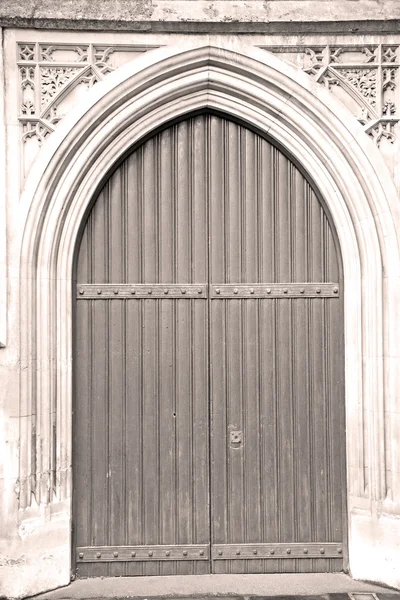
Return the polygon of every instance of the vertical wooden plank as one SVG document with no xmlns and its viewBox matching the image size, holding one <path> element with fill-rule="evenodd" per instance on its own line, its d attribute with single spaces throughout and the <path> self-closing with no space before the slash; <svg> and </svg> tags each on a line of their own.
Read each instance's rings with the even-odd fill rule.
<svg viewBox="0 0 400 600">
<path fill-rule="evenodd" d="M 92 467 L 90 450 L 92 442 L 91 421 L 91 379 L 90 375 L 92 367 L 91 362 L 91 338 L 92 334 L 91 315 L 91 301 L 77 303 L 75 311 L 75 319 L 81 326 L 76 330 L 75 341 L 74 419 L 73 424 L 75 456 L 80 460 L 74 460 L 74 501 L 73 505 L 74 529 L 74 541 L 77 547 L 85 545 L 90 536 L 91 510 L 91 499 L 90 494 L 83 495 L 79 492 L 87 487 L 87 479 Z M 79 565 L 79 572 L 81 576 L 86 576 L 85 565 Z M 81 275 L 82 269 L 77 272 Z"/>
<path fill-rule="evenodd" d="M 211 534 L 212 541 L 216 543 L 223 543 L 226 538 L 226 532 L 228 516 L 227 429 L 227 383 L 225 374 L 227 367 L 226 344 L 226 326 L 225 305 L 224 301 L 211 301 L 210 306 L 210 374 L 211 382 L 210 386 L 211 434 L 211 509 L 212 513 Z M 224 174 L 224 159 L 221 151 L 222 125 L 217 117 L 209 116 L 208 135 L 208 159 L 209 163 L 208 176 L 209 193 L 210 263 L 210 283 L 219 283 L 225 280 L 225 267 L 224 194 L 225 185 Z M 224 572 L 224 567 L 216 560 L 212 566 L 213 572 Z"/>
<path fill-rule="evenodd" d="M 312 504 L 310 494 L 313 484 L 310 468 L 310 425 L 309 396 L 309 356 L 308 349 L 310 345 L 309 340 L 307 301 L 298 299 L 292 301 L 293 309 L 293 345 L 294 367 L 293 379 L 294 399 L 294 460 L 296 499 L 295 509 L 296 541 L 306 542 L 312 539 L 311 521 Z M 306 189 L 307 184 L 301 174 L 297 171 L 294 178 L 294 194 L 292 206 L 293 210 L 292 217 L 294 226 L 293 237 L 293 273 L 294 281 L 303 282 L 307 281 L 307 267 L 308 263 L 307 248 L 308 241 L 307 232 Z M 296 566 L 299 572 L 309 572 L 312 568 L 312 562 L 308 559 L 298 559 Z"/>
<path fill-rule="evenodd" d="M 193 471 L 192 475 L 194 487 L 193 500 L 193 539 L 200 543 L 210 543 L 210 518 L 209 495 L 210 491 L 209 468 L 209 385 L 208 310 L 208 300 L 192 302 L 193 336 L 192 340 L 195 351 L 192 360 L 193 376 L 192 387 L 193 409 L 193 429 L 192 433 Z M 206 138 L 207 126 L 207 118 L 202 116 L 193 119 L 192 124 L 191 151 L 193 158 L 191 168 L 191 196 L 192 200 L 191 213 L 192 243 L 192 282 L 208 282 L 208 215 L 206 178 L 207 174 L 207 142 Z M 192 572 L 200 574 L 209 572 L 209 563 L 199 561 Z"/>
<path fill-rule="evenodd" d="M 311 304 L 311 355 L 313 374 L 313 379 L 311 392 L 312 398 L 313 425 L 315 450 L 314 461 L 314 480 L 316 540 L 321 541 L 328 537 L 327 524 L 327 505 L 328 501 L 326 484 L 327 472 L 326 441 L 326 413 L 325 380 L 326 376 L 324 368 L 325 364 L 325 345 L 324 306 L 320 299 L 312 299 Z M 324 248 L 322 227 L 323 217 L 320 205 L 315 200 L 315 196 L 310 191 L 310 219 L 312 242 L 312 255 L 311 260 L 313 281 L 323 281 L 324 267 L 324 259 L 323 254 Z M 317 569 L 323 571 L 328 568 L 328 562 L 325 558 L 317 561 Z"/>
<path fill-rule="evenodd" d="M 108 381 L 108 356 L 107 349 L 109 332 L 108 327 L 108 300 L 93 301 L 92 358 L 92 444 L 90 449 L 91 453 L 91 512 L 92 516 L 90 545 L 107 545 L 108 524 L 107 520 L 108 512 L 108 426 L 108 399 L 107 395 Z M 97 576 L 105 572 L 101 565 L 93 565 L 92 575 Z"/>
<path fill-rule="evenodd" d="M 244 470 L 244 496 L 245 500 L 243 514 L 246 541 L 263 541 L 261 537 L 261 524 L 260 503 L 261 499 L 260 480 L 260 460 L 259 369 L 259 344 L 258 315 L 260 300 L 250 299 L 242 302 L 244 322 L 243 365 L 244 384 L 243 393 L 243 419 L 244 441 L 243 448 Z M 246 174 L 243 186 L 243 236 L 244 242 L 243 255 L 243 280 L 250 283 L 259 281 L 259 245 L 258 228 L 259 212 L 258 181 L 258 153 L 259 149 L 258 138 L 254 133 L 245 130 L 243 136 L 244 147 L 242 152 L 243 170 Z M 247 570 L 254 573 L 262 571 L 262 561 L 253 558 L 249 563 Z"/>
<path fill-rule="evenodd" d="M 143 544 L 143 487 L 142 483 L 143 461 L 143 399 L 142 394 L 143 360 L 142 338 L 143 332 L 143 300 L 133 302 L 127 302 L 126 311 L 126 343 L 125 364 L 126 386 L 126 432 L 125 449 L 126 497 L 125 501 L 126 511 L 126 518 L 127 544 Z M 131 562 L 126 565 L 126 575 L 139 575 L 143 571 L 140 563 Z"/>
</svg>

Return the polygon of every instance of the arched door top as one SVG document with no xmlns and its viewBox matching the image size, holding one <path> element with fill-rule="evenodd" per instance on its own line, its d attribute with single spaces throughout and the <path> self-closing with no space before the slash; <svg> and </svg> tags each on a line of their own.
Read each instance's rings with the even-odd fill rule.
<svg viewBox="0 0 400 600">
<path fill-rule="evenodd" d="M 376 499 L 385 497 L 387 487 L 385 477 L 391 458 L 384 454 L 384 391 L 396 385 L 397 370 L 384 371 L 385 356 L 398 356 L 396 348 L 399 324 L 395 317 L 395 307 L 400 303 L 398 278 L 399 248 L 391 213 L 397 199 L 390 177 L 381 178 L 386 167 L 376 147 L 361 133 L 344 108 L 304 75 L 267 52 L 248 46 L 239 53 L 233 42 L 226 42 L 224 49 L 209 46 L 206 39 L 200 43 L 191 41 L 149 52 L 110 76 L 89 94 L 87 101 L 75 114 L 65 118 L 41 152 L 28 179 L 21 203 L 21 286 L 20 295 L 21 349 L 21 414 L 35 416 L 22 422 L 21 433 L 24 440 L 21 451 L 20 494 L 21 509 L 30 504 L 33 492 L 37 500 L 47 503 L 54 497 L 69 500 L 71 480 L 71 362 L 72 358 L 71 283 L 75 245 L 89 201 L 104 175 L 132 144 L 162 124 L 187 112 L 210 107 L 243 120 L 274 138 L 300 162 L 318 185 L 332 216 L 339 238 L 343 259 L 345 294 L 346 398 L 347 403 L 349 492 L 354 499 L 365 494 L 366 484 L 364 465 L 368 464 L 369 475 L 367 493 Z M 367 422 L 361 417 L 365 410 L 377 416 Z M 39 378 L 34 365 L 39 361 L 44 366 Z M 365 439 L 369 440 L 368 461 L 366 457 Z"/>
</svg>

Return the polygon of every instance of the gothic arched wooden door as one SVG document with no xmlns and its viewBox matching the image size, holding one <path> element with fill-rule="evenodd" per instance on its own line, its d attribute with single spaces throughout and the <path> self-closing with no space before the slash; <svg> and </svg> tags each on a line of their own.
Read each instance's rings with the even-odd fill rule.
<svg viewBox="0 0 400 600">
<path fill-rule="evenodd" d="M 341 260 L 331 222 L 314 189 L 300 169 L 271 142 L 242 125 L 217 115 L 201 114 L 169 126 L 137 146 L 110 175 L 97 196 L 84 227 L 76 265 L 74 408 L 74 534 L 77 576 L 327 571 L 341 571 L 346 564 L 343 303 Z"/>
</svg>

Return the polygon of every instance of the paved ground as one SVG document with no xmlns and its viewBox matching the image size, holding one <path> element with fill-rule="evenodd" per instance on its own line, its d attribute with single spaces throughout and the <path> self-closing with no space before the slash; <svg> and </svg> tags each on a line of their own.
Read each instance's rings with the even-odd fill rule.
<svg viewBox="0 0 400 600">
<path fill-rule="evenodd" d="M 220 596 L 227 600 L 259 600 L 273 596 L 275 600 L 282 600 L 287 597 L 294 600 L 307 596 L 307 600 L 400 600 L 400 591 L 354 580 L 343 574 L 281 574 L 276 575 L 221 575 L 175 576 L 128 578 L 111 578 L 78 580 L 63 588 L 37 596 L 34 600 L 122 600 L 134 598 L 146 600 L 159 600 L 163 598 L 170 598 L 206 600 Z"/>
</svg>

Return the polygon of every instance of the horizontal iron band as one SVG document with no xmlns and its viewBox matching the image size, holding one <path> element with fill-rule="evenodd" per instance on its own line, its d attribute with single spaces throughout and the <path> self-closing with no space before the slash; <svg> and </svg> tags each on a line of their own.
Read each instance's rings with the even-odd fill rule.
<svg viewBox="0 0 400 600">
<path fill-rule="evenodd" d="M 263 284 L 224 284 L 211 286 L 210 295 L 211 299 L 240 298 L 314 298 L 339 297 L 339 285 L 336 283 L 267 283 Z"/>
<path fill-rule="evenodd" d="M 144 546 L 102 546 L 80 547 L 76 548 L 76 562 L 130 562 L 134 561 L 138 562 L 148 561 L 207 560 L 209 559 L 209 545 L 148 545 Z"/>
<path fill-rule="evenodd" d="M 151 299 L 170 298 L 207 299 L 207 286 L 204 284 L 77 284 L 77 299 L 127 298 L 140 299 L 144 298 Z"/>
<path fill-rule="evenodd" d="M 268 544 L 218 544 L 212 546 L 212 560 L 250 559 L 299 558 L 305 559 L 310 558 L 341 558 L 343 551 L 341 543 L 291 543 L 287 544 L 281 543 L 272 543 Z"/>
</svg>

